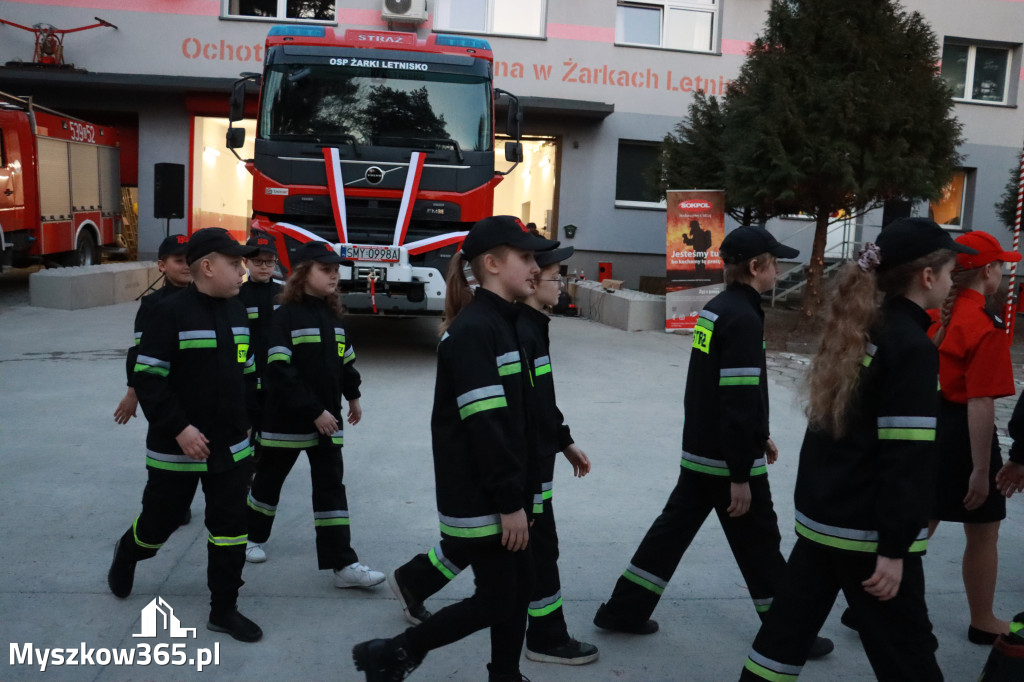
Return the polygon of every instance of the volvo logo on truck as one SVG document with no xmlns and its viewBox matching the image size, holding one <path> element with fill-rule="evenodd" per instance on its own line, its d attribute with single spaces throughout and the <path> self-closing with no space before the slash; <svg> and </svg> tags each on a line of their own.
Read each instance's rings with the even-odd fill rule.
<svg viewBox="0 0 1024 682">
<path fill-rule="evenodd" d="M 365 172 L 364 177 L 367 182 L 374 185 L 379 184 L 382 180 L 384 176 L 384 173 L 382 169 L 376 166 L 370 166 Z"/>
</svg>

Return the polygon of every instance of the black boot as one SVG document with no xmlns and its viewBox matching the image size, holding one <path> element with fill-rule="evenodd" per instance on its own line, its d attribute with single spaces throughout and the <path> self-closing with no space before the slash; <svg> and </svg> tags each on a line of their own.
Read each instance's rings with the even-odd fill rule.
<svg viewBox="0 0 1024 682">
<path fill-rule="evenodd" d="M 127 536 L 123 535 L 115 545 L 113 558 L 108 573 L 107 579 L 109 588 L 114 595 L 122 599 L 130 596 L 133 586 L 136 561 L 128 556 L 128 552 L 122 548 Z"/>
<path fill-rule="evenodd" d="M 419 666 L 425 656 L 410 651 L 404 634 L 392 639 L 375 639 L 360 643 L 353 647 L 352 656 L 356 669 L 365 672 L 367 682 L 400 682 Z"/>
<path fill-rule="evenodd" d="M 263 633 L 260 627 L 255 623 L 241 614 L 235 608 L 225 612 L 211 611 L 207 626 L 210 631 L 226 633 L 238 641 L 247 642 L 255 642 L 261 639 Z"/>
<path fill-rule="evenodd" d="M 491 664 L 488 664 L 488 682 L 530 682 L 529 678 L 518 671 L 511 673 L 496 673 L 491 670 Z"/>
</svg>

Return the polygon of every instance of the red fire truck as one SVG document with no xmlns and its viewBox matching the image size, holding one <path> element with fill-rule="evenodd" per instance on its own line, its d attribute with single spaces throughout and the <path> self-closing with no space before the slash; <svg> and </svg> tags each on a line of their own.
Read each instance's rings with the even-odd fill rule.
<svg viewBox="0 0 1024 682">
<path fill-rule="evenodd" d="M 24 267 L 34 262 L 55 262 L 66 265 L 87 265 L 98 262 L 100 247 L 113 244 L 121 229 L 121 204 L 118 137 L 115 129 L 97 125 L 36 105 L 28 100 L 0 92 L 0 266 Z"/>
<path fill-rule="evenodd" d="M 347 30 L 337 35 L 332 27 L 278 26 L 268 33 L 263 74 L 243 74 L 232 92 L 230 121 L 242 120 L 246 81 L 260 81 L 260 95 L 254 157 L 245 162 L 254 178 L 251 229 L 266 231 L 275 239 L 283 273 L 290 268 L 290 255 L 299 244 L 312 240 L 325 240 L 354 265 L 342 266 L 340 287 L 348 310 L 384 314 L 439 314 L 443 309 L 447 266 L 472 223 L 492 214 L 494 189 L 505 173 L 494 170 L 494 97 L 509 96 L 507 132 L 516 139 L 505 146 L 505 160 L 514 164 L 522 160 L 518 99 L 493 87 L 492 54 L 488 42 L 476 38 L 437 34 L 421 39 L 412 33 Z M 244 130 L 230 127 L 226 146 L 235 151 L 244 144 Z"/>
</svg>

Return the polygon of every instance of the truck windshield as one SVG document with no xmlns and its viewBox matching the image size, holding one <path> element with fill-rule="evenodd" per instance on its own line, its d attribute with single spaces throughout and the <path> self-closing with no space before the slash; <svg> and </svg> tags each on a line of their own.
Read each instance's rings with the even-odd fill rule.
<svg viewBox="0 0 1024 682">
<path fill-rule="evenodd" d="M 305 141 L 342 144 L 354 141 L 357 145 L 409 147 L 485 151 L 492 150 L 490 81 L 482 77 L 396 68 L 369 68 L 304 64 L 282 64 L 270 67 L 265 74 L 259 121 L 259 138 L 274 141 Z"/>
</svg>

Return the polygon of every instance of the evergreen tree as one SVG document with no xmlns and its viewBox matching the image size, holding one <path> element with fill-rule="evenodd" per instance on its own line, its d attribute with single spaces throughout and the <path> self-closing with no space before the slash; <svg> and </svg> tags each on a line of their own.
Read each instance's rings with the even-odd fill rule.
<svg viewBox="0 0 1024 682">
<path fill-rule="evenodd" d="M 804 305 L 805 316 L 812 317 L 820 305 L 825 243 L 830 217 L 842 211 L 855 216 L 895 198 L 937 198 L 958 164 L 961 127 L 953 114 L 950 93 L 937 69 L 940 53 L 936 37 L 918 12 L 906 12 L 893 0 L 773 0 L 763 32 L 754 42 L 736 80 L 731 83 L 720 105 L 711 98 L 697 98 L 688 117 L 675 131 L 676 146 L 666 145 L 666 161 L 691 165 L 673 183 L 724 187 L 731 207 L 750 207 L 758 218 L 801 212 L 814 218 L 816 224 Z"/>
<path fill-rule="evenodd" d="M 999 202 L 995 206 L 999 220 L 1010 230 L 1013 231 L 1016 223 L 1017 207 L 1019 192 L 1019 188 L 1021 169 L 1018 165 L 1010 169 L 1010 175 Z"/>
</svg>

